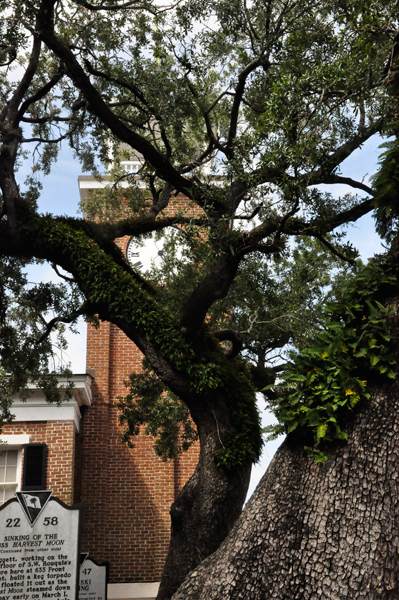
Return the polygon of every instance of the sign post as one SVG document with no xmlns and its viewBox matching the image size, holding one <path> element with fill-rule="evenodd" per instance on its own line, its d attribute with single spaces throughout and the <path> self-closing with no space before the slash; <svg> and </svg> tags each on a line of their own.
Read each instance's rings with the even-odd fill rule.
<svg viewBox="0 0 399 600">
<path fill-rule="evenodd" d="M 0 509 L 0 600 L 78 600 L 79 568 L 79 551 L 82 505 L 69 507 L 60 500 L 52 496 L 52 491 L 31 491 L 27 492 L 16 492 L 17 497 L 6 502 Z"/>
</svg>

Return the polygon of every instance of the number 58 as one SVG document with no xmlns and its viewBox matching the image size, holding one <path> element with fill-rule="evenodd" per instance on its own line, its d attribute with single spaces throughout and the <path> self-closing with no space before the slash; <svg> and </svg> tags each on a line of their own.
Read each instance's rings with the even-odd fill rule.
<svg viewBox="0 0 399 600">
<path fill-rule="evenodd" d="M 56 517 L 45 517 L 43 522 L 44 526 L 55 525 L 59 524 L 58 523 L 58 518 Z"/>
</svg>

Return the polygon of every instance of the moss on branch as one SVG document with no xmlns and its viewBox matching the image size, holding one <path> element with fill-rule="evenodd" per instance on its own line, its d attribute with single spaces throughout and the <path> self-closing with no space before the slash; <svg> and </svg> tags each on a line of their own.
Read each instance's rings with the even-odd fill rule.
<svg viewBox="0 0 399 600">
<path fill-rule="evenodd" d="M 176 376 L 188 380 L 191 393 L 205 406 L 212 410 L 212 405 L 221 394 L 225 398 L 231 414 L 231 428 L 221 436 L 222 447 L 214 454 L 216 463 L 229 469 L 250 461 L 258 460 L 263 442 L 255 397 L 245 365 L 238 360 L 227 360 L 222 350 L 210 336 L 205 349 L 200 352 L 181 335 L 178 321 L 167 308 L 158 302 L 154 294 L 149 293 L 124 265 L 120 265 L 85 232 L 65 221 L 55 220 L 50 215 L 36 218 L 29 225 L 29 238 L 35 240 L 35 251 L 38 256 L 55 262 L 72 273 L 87 300 L 100 316 L 113 322 L 123 329 L 133 340 L 135 330 L 150 343 L 158 356 L 166 361 Z"/>
</svg>

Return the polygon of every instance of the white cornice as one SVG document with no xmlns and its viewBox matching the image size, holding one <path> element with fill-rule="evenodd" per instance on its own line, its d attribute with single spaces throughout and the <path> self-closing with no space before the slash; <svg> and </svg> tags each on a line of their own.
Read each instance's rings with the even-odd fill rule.
<svg viewBox="0 0 399 600">
<path fill-rule="evenodd" d="M 92 401 L 91 385 L 93 380 L 93 376 L 86 374 L 79 374 L 71 376 L 75 386 L 72 392 L 72 399 L 64 400 L 60 405 L 48 403 L 45 398 L 43 391 L 39 389 L 33 382 L 27 387 L 33 391 L 26 401 L 21 400 L 18 396 L 14 397 L 12 403 L 11 412 L 15 417 L 13 422 L 58 421 L 74 421 L 76 426 L 77 431 L 79 431 L 81 414 L 80 409 L 81 405 L 90 406 Z M 66 378 L 59 378 L 59 383 L 65 385 L 67 382 Z"/>
<path fill-rule="evenodd" d="M 110 180 L 109 176 L 103 176 L 101 181 L 92 176 L 82 175 L 78 177 L 78 181 L 80 196 L 81 200 L 86 199 L 89 195 L 90 190 L 104 189 L 107 187 L 112 187 L 115 182 Z M 128 188 L 130 185 L 128 181 L 124 179 L 117 184 L 122 188 Z M 145 184 L 140 181 L 138 184 L 140 188 L 145 189 Z M 131 173 L 131 177 L 134 176 L 136 180 L 139 180 L 139 176 L 135 176 Z"/>
<path fill-rule="evenodd" d="M 80 175 L 78 178 L 79 191 L 81 200 L 86 199 L 89 195 L 90 190 L 104 189 L 113 185 L 114 185 L 114 181 L 107 175 L 102 176 L 101 181 L 90 175 Z M 211 175 L 206 178 L 214 185 L 221 186 L 225 184 L 226 178 L 220 175 Z M 140 181 L 140 175 L 134 175 L 134 173 L 129 176 L 134 178 L 138 184 L 139 188 L 144 189 L 145 187 L 144 182 Z M 123 179 L 117 184 L 122 188 L 127 188 L 131 186 L 127 179 Z"/>
</svg>

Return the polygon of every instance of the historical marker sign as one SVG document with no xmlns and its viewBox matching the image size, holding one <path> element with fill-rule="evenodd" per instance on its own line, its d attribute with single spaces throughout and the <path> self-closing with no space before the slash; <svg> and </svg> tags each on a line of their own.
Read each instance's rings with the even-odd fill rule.
<svg viewBox="0 0 399 600">
<path fill-rule="evenodd" d="M 46 491 L 16 492 L 17 498 L 10 500 L 0 508 L 0 600 L 77 600 L 79 572 L 79 544 L 81 520 L 81 506 L 69 507 L 57 498 L 51 497 L 52 492 Z"/>
<path fill-rule="evenodd" d="M 80 569 L 79 600 L 107 600 L 108 563 L 102 564 L 97 563 L 86 554 L 82 554 L 81 559 L 82 563 Z"/>
</svg>

